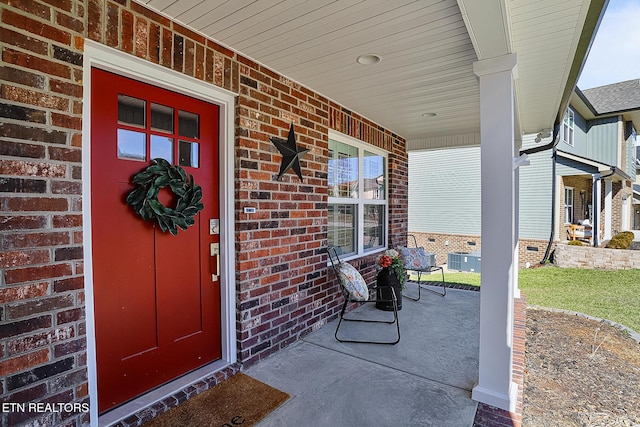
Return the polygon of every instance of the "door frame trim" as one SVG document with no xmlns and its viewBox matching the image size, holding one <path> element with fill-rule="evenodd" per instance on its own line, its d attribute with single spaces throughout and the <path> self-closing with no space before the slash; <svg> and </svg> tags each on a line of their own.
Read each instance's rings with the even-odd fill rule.
<svg viewBox="0 0 640 427">
<path fill-rule="evenodd" d="M 234 153 L 235 137 L 234 130 L 235 94 L 229 91 L 87 39 L 84 42 L 83 92 L 82 168 L 82 203 L 84 258 L 84 279 L 87 337 L 87 363 L 90 401 L 97 402 L 97 373 L 92 255 L 91 180 L 91 69 L 94 67 L 208 102 L 219 107 L 219 189 L 221 266 L 222 274 L 220 278 L 221 306 L 221 359 L 197 370 L 197 376 L 201 378 L 237 361 L 237 347 L 235 327 L 235 295 L 234 198 Z M 150 404 L 163 398 L 185 385 L 178 379 L 173 387 L 168 383 L 167 393 L 159 397 L 149 393 L 148 399 L 141 397 L 132 402 L 131 408 L 126 409 L 128 404 L 117 409 L 119 414 L 133 413 L 141 409 L 141 404 Z M 98 426 L 98 412 L 97 403 L 90 406 L 91 426 Z M 101 424 L 108 420 L 100 418 Z"/>
</svg>

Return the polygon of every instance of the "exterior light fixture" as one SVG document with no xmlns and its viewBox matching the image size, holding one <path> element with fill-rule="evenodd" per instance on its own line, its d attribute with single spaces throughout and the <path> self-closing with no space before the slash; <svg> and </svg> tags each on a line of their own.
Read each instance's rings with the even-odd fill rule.
<svg viewBox="0 0 640 427">
<path fill-rule="evenodd" d="M 365 54 L 357 57 L 356 61 L 360 64 L 363 65 L 371 65 L 376 64 L 380 62 L 382 58 L 378 55 L 376 54 Z"/>
<path fill-rule="evenodd" d="M 542 131 L 538 133 L 535 139 L 535 142 L 538 143 L 543 139 L 551 137 L 551 130 L 549 129 L 543 129 Z"/>
</svg>

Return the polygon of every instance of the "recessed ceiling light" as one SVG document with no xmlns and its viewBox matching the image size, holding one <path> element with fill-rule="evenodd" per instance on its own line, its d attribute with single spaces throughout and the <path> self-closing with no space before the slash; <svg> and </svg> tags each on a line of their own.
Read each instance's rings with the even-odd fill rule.
<svg viewBox="0 0 640 427">
<path fill-rule="evenodd" d="M 424 113 L 423 112 L 422 117 L 428 118 L 429 117 L 433 117 L 437 116 L 437 113 L 429 112 L 428 113 Z"/>
<path fill-rule="evenodd" d="M 356 61 L 360 64 L 365 65 L 372 65 L 380 62 L 381 61 L 381 57 L 379 55 L 375 54 L 364 54 L 366 55 L 361 55 L 357 57 Z"/>
</svg>

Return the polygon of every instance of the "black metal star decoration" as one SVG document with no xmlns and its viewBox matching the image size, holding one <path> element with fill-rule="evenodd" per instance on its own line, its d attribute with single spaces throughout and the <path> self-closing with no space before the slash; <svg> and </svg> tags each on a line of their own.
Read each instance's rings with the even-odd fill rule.
<svg viewBox="0 0 640 427">
<path fill-rule="evenodd" d="M 277 178 L 279 180 L 289 169 L 293 169 L 297 174 L 301 182 L 303 181 L 302 170 L 301 172 L 300 161 L 309 150 L 296 145 L 295 135 L 293 123 L 291 124 L 287 140 L 275 137 L 269 138 L 283 156 L 279 174 Z"/>
</svg>

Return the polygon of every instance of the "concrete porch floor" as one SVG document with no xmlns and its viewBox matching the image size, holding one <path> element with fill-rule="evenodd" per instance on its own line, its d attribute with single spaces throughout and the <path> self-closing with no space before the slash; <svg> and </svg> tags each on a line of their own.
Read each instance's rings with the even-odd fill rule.
<svg viewBox="0 0 640 427">
<path fill-rule="evenodd" d="M 446 298 L 423 290 L 421 300 L 416 302 L 403 298 L 403 307 L 399 314 L 401 341 L 395 345 L 383 345 L 340 343 L 334 337 L 337 321 L 333 321 L 296 343 L 248 369 L 245 373 L 292 395 L 289 400 L 259 423 L 260 427 L 291 425 L 342 426 L 456 426 L 472 426 L 478 404 L 471 399 L 471 390 L 478 377 L 479 316 L 480 292 L 474 291 L 448 289 Z M 371 336 L 380 339 L 393 333 L 394 326 L 342 322 L 341 332 L 356 338 Z M 375 308 L 373 303 L 356 309 L 372 316 L 393 316 Z M 408 282 L 406 292 L 415 295 L 417 285 Z"/>
</svg>

